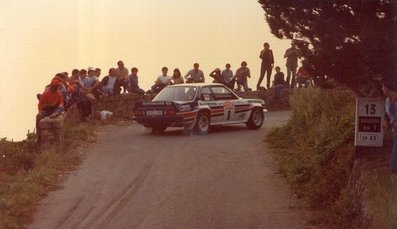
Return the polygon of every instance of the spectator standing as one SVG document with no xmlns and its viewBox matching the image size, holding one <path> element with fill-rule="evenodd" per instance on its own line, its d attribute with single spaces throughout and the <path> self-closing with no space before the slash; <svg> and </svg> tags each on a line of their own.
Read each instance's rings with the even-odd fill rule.
<svg viewBox="0 0 397 229">
<path fill-rule="evenodd" d="M 123 93 L 127 93 L 126 92 L 129 86 L 128 83 L 128 77 L 129 73 L 127 68 L 124 65 L 123 60 L 122 62 L 121 60 L 117 62 L 118 68 L 116 69 L 117 71 L 117 75 L 119 79 L 120 83 L 120 87 L 121 85 L 123 88 Z"/>
<path fill-rule="evenodd" d="M 263 46 L 264 48 L 260 53 L 259 58 L 262 59 L 261 66 L 260 77 L 257 84 L 257 90 L 259 90 L 262 82 L 264 78 L 265 73 L 266 73 L 267 79 L 266 86 L 267 84 L 267 89 L 270 88 L 270 79 L 272 71 L 272 69 L 274 65 L 274 59 L 272 49 L 271 51 L 269 43 L 265 42 Z"/>
<path fill-rule="evenodd" d="M 144 90 L 139 87 L 138 83 L 138 77 L 137 72 L 138 74 L 138 69 L 135 67 L 134 66 L 131 70 L 131 75 L 129 77 L 129 85 L 130 87 L 129 92 L 132 93 L 136 93 L 142 95 L 145 93 Z"/>
<path fill-rule="evenodd" d="M 233 72 L 234 71 L 230 70 L 231 66 L 228 62 L 225 66 L 227 68 L 225 69 L 221 72 L 221 74 L 224 79 L 224 80 L 227 84 L 229 88 L 233 90 L 234 89 L 235 81 L 233 77 Z"/>
<path fill-rule="evenodd" d="M 168 71 L 168 69 L 167 67 L 163 67 L 162 70 L 162 75 L 160 76 L 158 76 L 157 80 L 156 80 L 154 85 L 151 87 L 151 91 L 155 93 L 156 93 L 160 92 L 163 88 L 170 84 L 172 77 L 167 75 Z"/>
<path fill-rule="evenodd" d="M 382 83 L 382 90 L 385 96 L 386 96 L 385 105 L 385 110 L 387 115 L 385 123 L 386 127 L 388 127 L 392 129 L 393 133 L 393 144 L 390 158 L 390 162 L 391 172 L 395 174 L 397 173 L 397 84 L 396 80 L 384 80 Z"/>
<path fill-rule="evenodd" d="M 291 48 L 287 49 L 284 55 L 284 58 L 286 58 L 287 76 L 286 82 L 292 88 L 294 88 L 296 85 L 296 74 L 298 63 L 298 59 L 300 56 L 299 51 L 300 53 L 299 49 L 297 49 L 294 41 L 292 41 L 291 44 Z M 292 80 L 291 78 L 292 75 Z"/>
<path fill-rule="evenodd" d="M 199 69 L 199 65 L 198 63 L 194 63 L 193 67 L 194 68 L 189 71 L 188 72 L 184 77 L 187 80 L 186 83 L 201 83 L 205 82 L 205 80 L 203 72 Z"/>
<path fill-rule="evenodd" d="M 243 87 L 245 92 L 249 91 L 248 84 L 248 78 L 252 77 L 251 76 L 249 68 L 247 67 L 247 63 L 246 61 L 242 61 L 241 66 L 240 68 L 236 70 L 236 73 L 234 77 L 236 78 L 238 90 L 240 91 L 241 86 Z"/>
<path fill-rule="evenodd" d="M 175 68 L 173 72 L 172 80 L 173 84 L 184 84 L 184 80 L 179 69 L 177 68 Z"/>
<path fill-rule="evenodd" d="M 116 69 L 114 68 L 110 68 L 109 71 L 109 75 L 104 77 L 101 82 L 103 92 L 107 95 L 111 95 L 115 96 L 119 95 L 121 90 L 120 86 L 120 82 L 118 76 L 117 78 Z"/>
</svg>

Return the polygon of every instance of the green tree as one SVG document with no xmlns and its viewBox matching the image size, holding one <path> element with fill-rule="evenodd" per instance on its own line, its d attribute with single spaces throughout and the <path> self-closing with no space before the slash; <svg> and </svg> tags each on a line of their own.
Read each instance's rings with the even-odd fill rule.
<svg viewBox="0 0 397 229">
<path fill-rule="evenodd" d="M 397 0 L 258 0 L 265 12 L 265 17 L 275 37 L 292 39 L 298 37 L 298 46 L 302 49 L 303 57 L 309 62 L 317 76 L 328 76 L 358 92 L 375 79 L 382 77 L 397 78 L 397 22 Z"/>
</svg>

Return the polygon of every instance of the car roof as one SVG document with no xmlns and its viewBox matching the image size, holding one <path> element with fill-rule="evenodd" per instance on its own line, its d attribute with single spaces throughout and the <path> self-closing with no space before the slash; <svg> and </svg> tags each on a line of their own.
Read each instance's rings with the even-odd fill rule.
<svg viewBox="0 0 397 229">
<path fill-rule="evenodd" d="M 185 83 L 187 84 L 183 84 L 171 85 L 167 87 L 179 87 L 194 86 L 200 87 L 207 86 L 225 86 L 225 85 L 218 83 Z"/>
</svg>

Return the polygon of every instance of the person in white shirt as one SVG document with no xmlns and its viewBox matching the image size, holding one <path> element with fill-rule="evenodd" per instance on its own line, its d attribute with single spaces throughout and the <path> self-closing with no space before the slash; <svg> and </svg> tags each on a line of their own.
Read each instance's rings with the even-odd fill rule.
<svg viewBox="0 0 397 229">
<path fill-rule="evenodd" d="M 109 71 L 109 75 L 104 77 L 101 82 L 102 86 L 103 86 L 103 90 L 106 95 L 112 95 L 116 96 L 116 95 L 120 94 L 121 89 L 120 86 L 120 82 L 117 76 L 115 68 L 110 68 Z"/>
<path fill-rule="evenodd" d="M 116 74 L 119 80 L 120 84 L 123 88 L 123 93 L 127 93 L 126 92 L 129 86 L 128 83 L 128 77 L 129 73 L 127 68 L 124 65 L 123 60 L 122 62 L 121 60 L 117 62 L 118 67 L 116 69 Z"/>
<path fill-rule="evenodd" d="M 157 81 L 156 79 L 155 83 L 151 88 L 151 92 L 155 93 L 159 93 L 163 88 L 170 84 L 172 77 L 167 75 L 168 71 L 168 69 L 167 67 L 163 67 L 162 69 L 162 73 L 164 73 L 160 76 L 158 76 Z"/>
</svg>

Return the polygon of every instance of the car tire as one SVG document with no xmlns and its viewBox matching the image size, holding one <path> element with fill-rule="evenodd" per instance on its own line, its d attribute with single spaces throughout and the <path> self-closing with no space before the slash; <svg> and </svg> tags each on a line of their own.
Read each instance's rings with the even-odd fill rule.
<svg viewBox="0 0 397 229">
<path fill-rule="evenodd" d="M 167 126 L 156 126 L 152 128 L 152 133 L 156 134 L 160 134 L 164 132 L 166 130 Z"/>
<path fill-rule="evenodd" d="M 196 122 L 194 128 L 195 132 L 198 134 L 204 134 L 208 133 L 209 128 L 210 124 L 210 118 L 208 113 L 204 112 L 199 112 L 196 118 Z"/>
<path fill-rule="evenodd" d="M 255 107 L 252 111 L 249 119 L 247 123 L 246 124 L 249 129 L 259 129 L 262 125 L 264 120 L 264 116 L 263 111 L 261 108 Z"/>
</svg>

